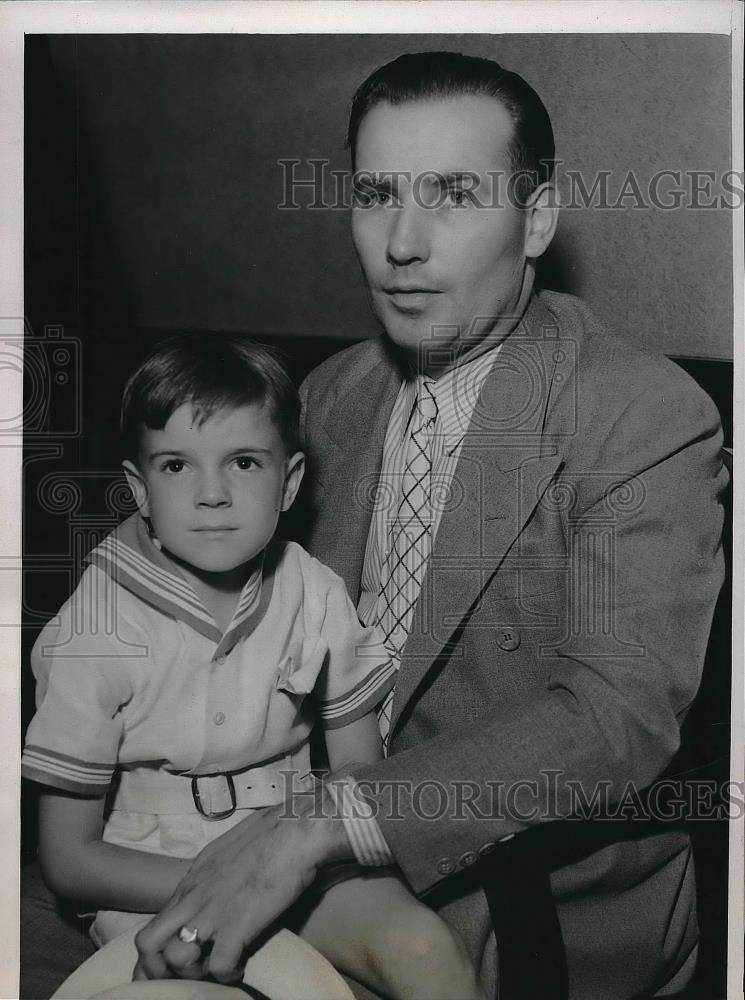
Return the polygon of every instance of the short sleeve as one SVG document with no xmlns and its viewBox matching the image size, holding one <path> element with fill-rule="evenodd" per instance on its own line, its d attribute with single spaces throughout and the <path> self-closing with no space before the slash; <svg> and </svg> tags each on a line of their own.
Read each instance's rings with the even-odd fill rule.
<svg viewBox="0 0 745 1000">
<path fill-rule="evenodd" d="M 335 575 L 327 590 L 325 614 L 320 632 L 327 648 L 327 656 L 314 691 L 322 723 L 326 729 L 341 728 L 372 711 L 395 684 L 396 666 L 385 646 L 382 633 L 378 627 L 366 627 L 361 624 L 342 580 Z"/>
<path fill-rule="evenodd" d="M 91 567 L 86 571 L 77 590 L 55 619 L 44 628 L 32 651 L 31 662 L 36 681 L 36 713 L 29 727 L 22 757 L 22 776 L 62 790 L 97 797 L 106 795 L 116 765 L 123 728 L 121 709 L 133 693 L 124 660 L 139 648 L 134 640 L 144 638 L 121 614 L 116 599 L 117 585 L 99 569 Z"/>
</svg>

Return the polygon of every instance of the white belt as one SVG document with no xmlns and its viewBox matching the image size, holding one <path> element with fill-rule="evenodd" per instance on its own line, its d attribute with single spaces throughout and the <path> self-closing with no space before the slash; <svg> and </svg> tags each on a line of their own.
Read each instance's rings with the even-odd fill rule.
<svg viewBox="0 0 745 1000">
<path fill-rule="evenodd" d="M 310 750 L 307 742 L 292 752 L 273 759 L 268 763 L 234 772 L 194 776 L 173 774 L 148 768 L 136 768 L 122 771 L 112 809 L 164 815 L 197 812 L 210 819 L 224 818 L 241 809 L 250 809 L 279 804 L 287 799 L 292 792 L 310 788 L 313 783 L 310 771 Z"/>
</svg>

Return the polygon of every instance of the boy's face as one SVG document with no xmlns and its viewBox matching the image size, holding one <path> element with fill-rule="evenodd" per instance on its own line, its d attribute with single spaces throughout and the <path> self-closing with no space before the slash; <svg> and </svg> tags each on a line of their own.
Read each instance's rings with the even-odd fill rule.
<svg viewBox="0 0 745 1000">
<path fill-rule="evenodd" d="M 227 573 L 250 561 L 264 549 L 275 532 L 280 512 L 290 508 L 303 475 L 303 453 L 288 457 L 283 441 L 265 406 L 256 404 L 217 411 L 197 426 L 190 402 L 176 409 L 162 430 L 145 429 L 142 436 L 138 466 L 125 462 L 125 472 L 142 514 L 151 519 L 155 534 L 164 549 L 191 568 L 207 573 Z"/>
</svg>

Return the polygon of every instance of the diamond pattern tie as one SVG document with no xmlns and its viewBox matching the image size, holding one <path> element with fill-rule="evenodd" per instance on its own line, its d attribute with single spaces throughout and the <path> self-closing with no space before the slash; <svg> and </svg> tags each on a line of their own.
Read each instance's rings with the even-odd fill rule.
<svg viewBox="0 0 745 1000">
<path fill-rule="evenodd" d="M 422 380 L 420 384 L 401 484 L 401 498 L 396 518 L 389 533 L 389 545 L 382 571 L 380 592 L 376 612 L 378 623 L 384 632 L 386 644 L 395 660 L 399 660 L 410 629 L 414 610 L 430 556 L 432 537 L 431 492 L 432 440 L 437 414 L 437 406 L 429 380 Z M 387 754 L 393 696 L 393 689 L 383 701 L 378 711 L 378 719 L 384 747 Z"/>
</svg>

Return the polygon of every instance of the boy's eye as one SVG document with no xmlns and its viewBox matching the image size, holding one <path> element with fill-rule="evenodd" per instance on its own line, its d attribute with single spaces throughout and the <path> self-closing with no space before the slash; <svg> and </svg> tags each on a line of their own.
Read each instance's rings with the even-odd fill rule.
<svg viewBox="0 0 745 1000">
<path fill-rule="evenodd" d="M 162 467 L 163 471 L 171 473 L 178 473 L 184 470 L 185 465 L 184 461 L 180 459 L 169 459 L 164 462 Z"/>
<path fill-rule="evenodd" d="M 254 458 L 250 456 L 239 456 L 234 460 L 239 470 L 246 471 L 256 466 L 257 464 Z"/>
</svg>

